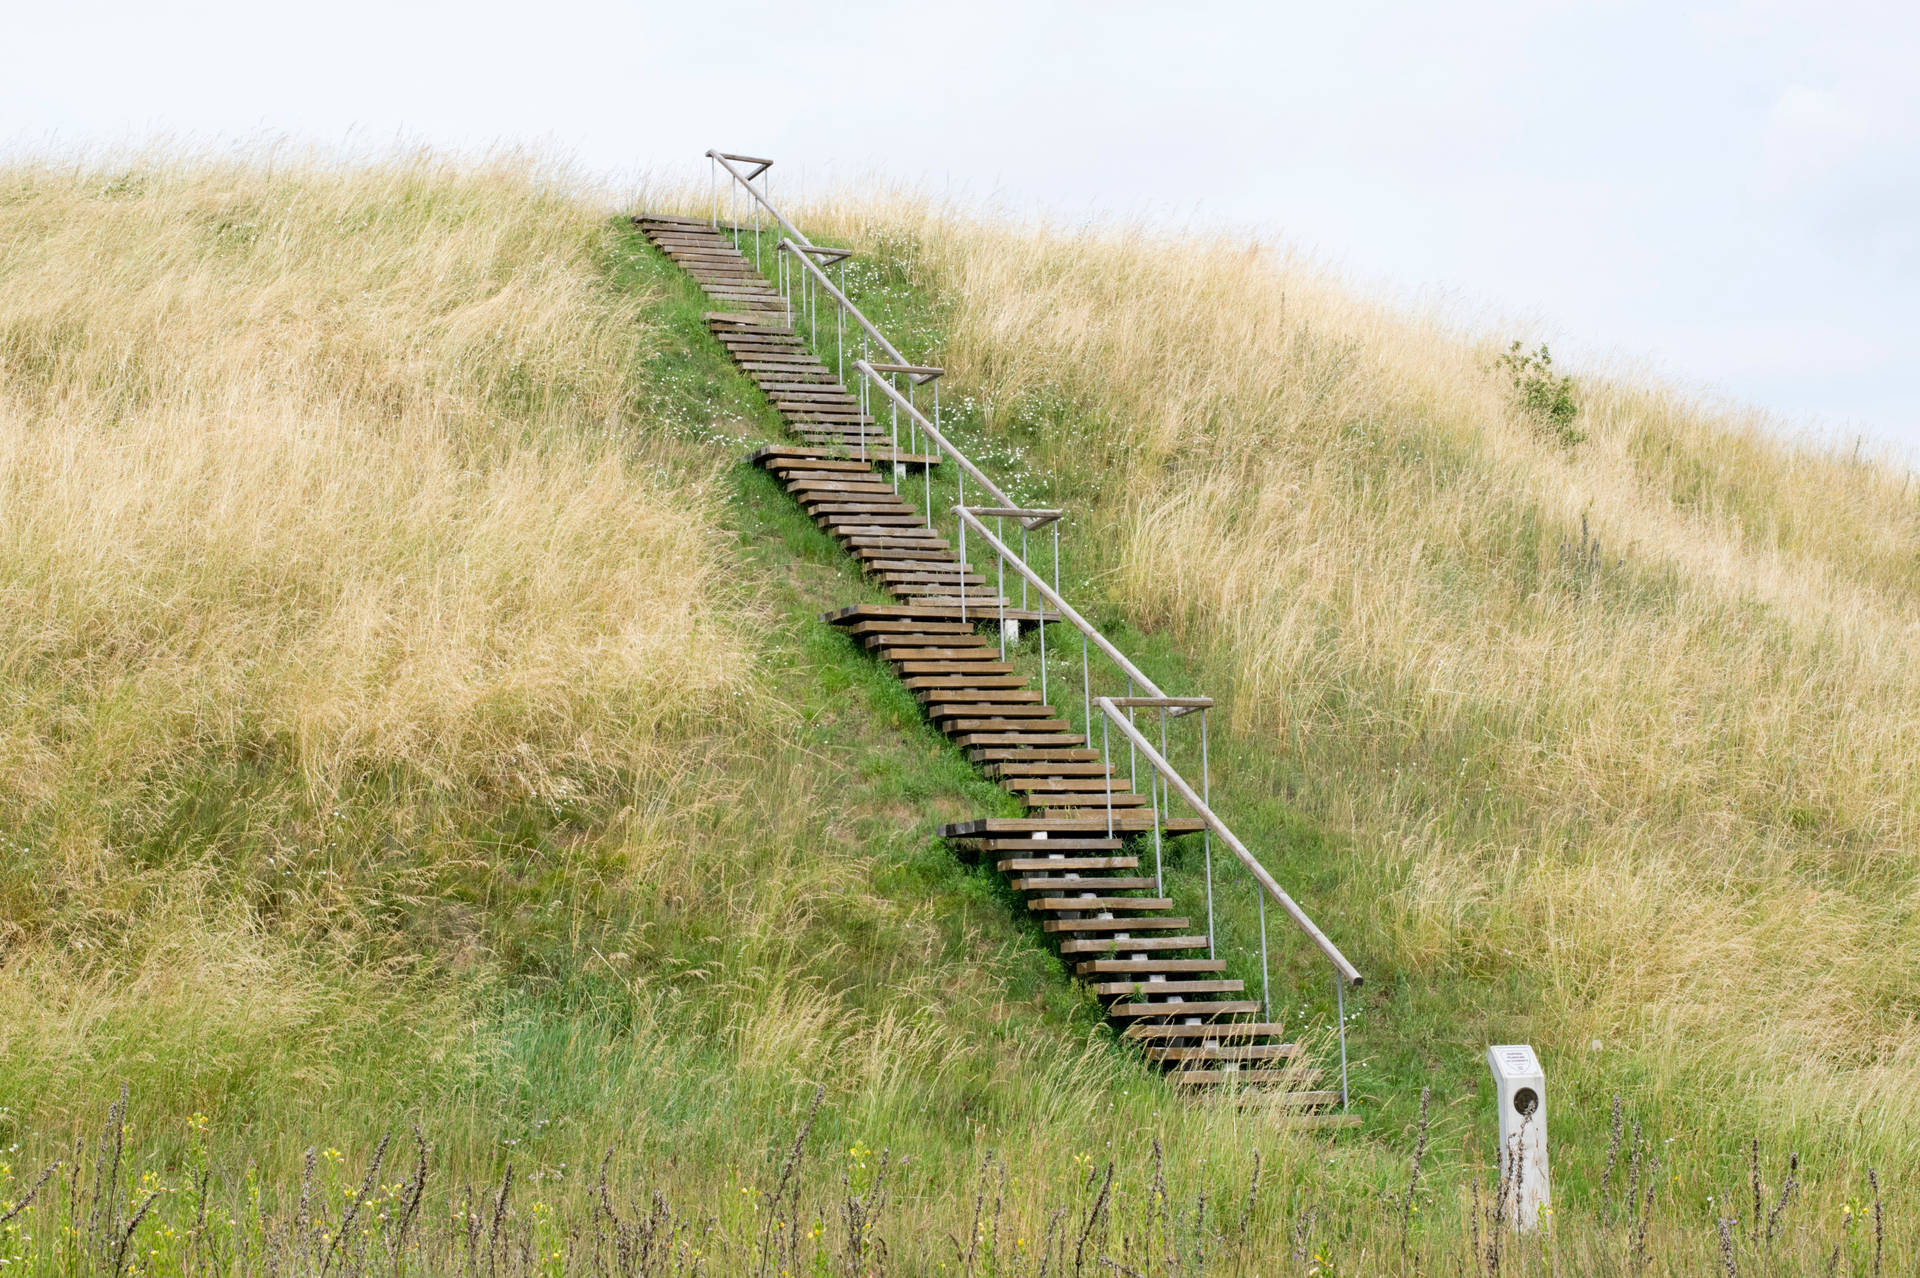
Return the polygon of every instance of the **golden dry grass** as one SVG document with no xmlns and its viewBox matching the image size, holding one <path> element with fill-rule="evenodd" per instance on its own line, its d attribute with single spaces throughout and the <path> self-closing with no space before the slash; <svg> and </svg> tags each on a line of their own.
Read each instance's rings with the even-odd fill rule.
<svg viewBox="0 0 1920 1278">
<path fill-rule="evenodd" d="M 233 861 L 236 840 L 183 819 L 206 775 L 291 772 L 304 795 L 263 783 L 237 819 L 293 860 L 372 836 L 317 816 L 371 778 L 384 783 L 397 829 L 425 796 L 555 804 L 613 778 L 644 801 L 696 800 L 704 779 L 687 745 L 727 718 L 752 680 L 748 603 L 723 581 L 710 462 L 635 434 L 632 369 L 651 341 L 634 299 L 603 287 L 604 226 L 593 204 L 522 163 L 463 170 L 422 157 L 349 173 L 280 159 L 272 165 L 145 158 L 124 168 L 17 166 L 0 173 L 0 821 L 14 836 L 0 941 L 0 1058 L 55 1088 L 128 1053 L 204 1050 L 232 1067 L 321 1081 L 338 1068 L 301 1037 L 341 1035 L 398 999 L 432 1022 L 436 994 L 392 988 L 393 971 L 321 972 L 289 943 L 317 928 L 343 956 L 365 939 L 365 907 L 350 884 L 249 887 L 267 869 Z"/>
<path fill-rule="evenodd" d="M 1295 806 L 1353 839 L 1345 909 L 1365 911 L 1381 951 L 1355 957 L 1422 983 L 1446 973 L 1506 973 L 1540 1001 L 1528 1031 L 1563 1063 L 1576 1093 L 1631 1071 L 1655 1088 L 1772 1125 L 1873 1116 L 1870 1140 L 1920 1136 L 1920 1056 L 1911 1028 L 1920 943 L 1909 908 L 1920 803 L 1913 761 L 1920 756 L 1920 505 L 1904 471 L 1783 437 L 1772 422 L 1706 408 L 1671 390 L 1585 377 L 1579 391 L 1587 442 L 1569 451 L 1526 418 L 1493 363 L 1503 343 L 1375 304 L 1285 252 L 1246 241 L 986 224 L 912 198 L 822 204 L 801 216 L 889 260 L 939 300 L 951 393 L 976 395 L 1077 508 L 1079 538 L 1135 618 L 1208 655 L 1243 744 L 1279 743 Z"/>
</svg>

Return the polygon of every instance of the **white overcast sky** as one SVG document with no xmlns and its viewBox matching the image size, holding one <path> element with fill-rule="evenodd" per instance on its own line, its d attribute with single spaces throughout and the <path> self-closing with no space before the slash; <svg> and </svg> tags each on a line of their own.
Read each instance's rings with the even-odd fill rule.
<svg viewBox="0 0 1920 1278">
<path fill-rule="evenodd" d="M 1920 392 L 1911 367 L 1920 335 L 1920 4 L 1429 3 L 781 5 L 727 2 L 511 4 L 338 0 L 322 5 L 0 2 L 0 144 L 13 151 L 170 137 L 197 142 L 270 136 L 371 149 L 400 138 L 469 149 L 522 141 L 548 145 L 616 179 L 644 170 L 701 178 L 709 145 L 777 157 L 776 184 L 819 186 L 882 174 L 1004 209 L 1248 228 L 1298 246 L 1368 286 L 1544 337 L 1575 361 L 1638 366 L 1697 390 L 1773 410 L 1789 428 L 1868 436 L 1920 451 Z"/>
</svg>

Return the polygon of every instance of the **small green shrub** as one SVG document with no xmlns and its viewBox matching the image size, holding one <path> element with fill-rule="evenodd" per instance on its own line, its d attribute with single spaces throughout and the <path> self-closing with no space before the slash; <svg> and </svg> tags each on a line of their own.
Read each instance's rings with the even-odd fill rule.
<svg viewBox="0 0 1920 1278">
<path fill-rule="evenodd" d="M 1580 408 L 1574 396 L 1575 381 L 1571 376 L 1555 375 L 1548 347 L 1543 344 L 1534 352 L 1525 352 L 1520 340 L 1515 340 L 1507 353 L 1499 359 L 1498 366 L 1509 372 L 1514 390 L 1524 410 L 1537 426 L 1568 448 L 1584 442 L 1587 436 L 1572 425 Z"/>
</svg>

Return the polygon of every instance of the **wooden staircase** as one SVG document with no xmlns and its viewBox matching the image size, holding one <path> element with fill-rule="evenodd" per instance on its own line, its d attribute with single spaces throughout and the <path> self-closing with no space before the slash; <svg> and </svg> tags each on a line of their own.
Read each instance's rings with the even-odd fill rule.
<svg viewBox="0 0 1920 1278">
<path fill-rule="evenodd" d="M 942 827 L 939 832 L 963 851 L 994 860 L 1078 975 L 1091 985 L 1122 1034 L 1180 1085 L 1232 1091 L 1238 1099 L 1293 1113 L 1340 1105 L 1340 1091 L 1316 1089 L 1317 1075 L 1280 1024 L 1257 1019 L 1262 1007 L 1213 955 L 1209 935 L 1175 910 L 1130 848 L 1154 828 L 1156 813 L 1013 665 L 1000 660 L 999 644 L 977 630 L 982 624 L 1050 622 L 1056 615 L 1012 606 L 895 489 L 896 469 L 937 465 L 938 457 L 893 452 L 890 438 L 787 324 L 786 302 L 722 231 L 703 220 L 642 214 L 633 220 L 651 243 L 687 271 L 723 309 L 705 316 L 711 333 L 782 414 L 803 445 L 768 444 L 749 458 L 767 471 L 899 602 L 842 608 L 825 617 L 891 666 L 937 726 L 1027 808 L 1023 818 L 980 818 Z M 1163 836 L 1199 831 L 1200 820 L 1169 817 L 1158 822 Z"/>
</svg>

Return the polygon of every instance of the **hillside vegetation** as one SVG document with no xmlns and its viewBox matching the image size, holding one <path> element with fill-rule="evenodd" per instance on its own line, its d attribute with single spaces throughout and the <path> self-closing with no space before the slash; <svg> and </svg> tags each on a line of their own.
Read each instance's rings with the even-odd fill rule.
<svg viewBox="0 0 1920 1278">
<path fill-rule="evenodd" d="M 1543 1253 L 1486 1254 L 1491 1122 L 1479 1053 L 1488 1041 L 1532 1040 L 1551 1071 L 1562 1262 L 1624 1273 L 1718 1259 L 1723 1216 L 1743 1264 L 1872 1263 L 1871 1194 L 1906 1237 L 1910 1187 L 1865 1172 L 1902 1165 L 1920 1132 L 1911 1014 L 1915 599 L 1920 513 L 1902 472 L 1792 444 L 1666 391 L 1578 377 L 1573 431 L 1536 419 L 1486 340 L 1379 308 L 1275 250 L 1234 242 L 1009 226 L 894 197 L 796 210 L 808 227 L 861 250 L 848 283 L 910 356 L 944 363 L 956 432 L 1022 495 L 1068 505 L 1068 583 L 1168 688 L 1222 698 L 1217 803 L 1370 978 L 1352 1025 L 1360 1130 L 1330 1137 L 1176 1097 L 1122 1048 L 990 871 L 958 863 L 931 828 L 1008 804 L 922 723 L 910 697 L 816 614 L 874 593 L 742 451 L 781 427 L 700 328 L 705 302 L 586 186 L 538 165 L 455 166 L 424 156 L 349 171 L 280 156 L 236 163 L 173 158 L 0 169 L 0 1182 L 10 1204 L 54 1158 L 122 1171 L 51 1179 L 32 1216 L 0 1204 L 0 1259 L 119 1267 L 115 1240 L 149 1187 L 167 1191 L 129 1237 L 135 1270 L 372 1268 L 388 1243 L 420 1273 L 473 1265 L 481 1214 L 516 1272 L 602 1272 L 581 1240 L 646 1227 L 674 1241 L 632 1272 L 1334 1272 L 1549 1263 Z M 1751 1138 L 1760 1146 L 1779 1237 L 1742 1206 Z M 1280 960 L 1311 1020 L 1331 1011 L 1323 970 Z M 418 1127 L 432 1177 L 396 1151 L 370 1172 L 381 1133 Z M 346 1244 L 351 1203 L 380 1201 L 363 1241 Z"/>
<path fill-rule="evenodd" d="M 1437 977 L 1510 982 L 1527 1010 L 1516 1030 L 1548 1043 L 1574 1095 L 1638 1081 L 1693 1115 L 1784 1133 L 1842 1124 L 1905 1153 L 1920 1130 L 1920 1041 L 1913 1036 L 1920 926 L 1913 914 L 1920 783 L 1920 500 L 1905 469 L 1788 441 L 1759 419 L 1710 411 L 1667 389 L 1579 379 L 1581 442 L 1569 447 L 1516 396 L 1497 344 L 1367 303 L 1311 267 L 1251 243 L 985 225 L 909 201 L 810 209 L 811 219 L 891 261 L 936 300 L 941 362 L 1082 519 L 1081 544 L 1133 620 L 1199 655 L 1240 739 L 1266 759 L 1291 808 L 1345 837 L 1339 910 L 1356 948 L 1412 1002 Z"/>
</svg>

